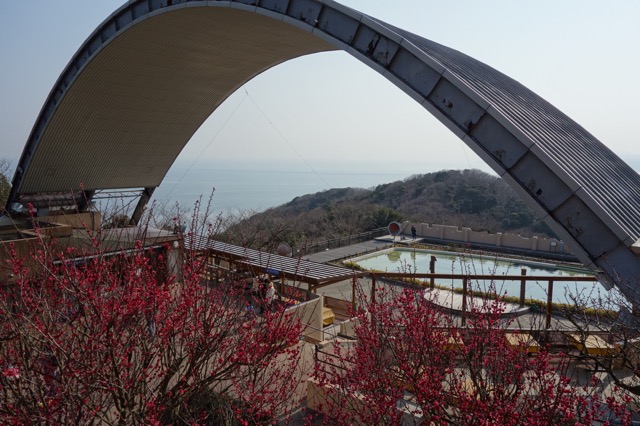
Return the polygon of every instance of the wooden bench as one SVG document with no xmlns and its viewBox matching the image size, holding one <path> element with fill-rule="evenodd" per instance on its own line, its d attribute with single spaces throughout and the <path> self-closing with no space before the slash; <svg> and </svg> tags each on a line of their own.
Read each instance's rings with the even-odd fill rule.
<svg viewBox="0 0 640 426">
<path fill-rule="evenodd" d="M 592 371 L 599 371 L 601 365 L 603 368 L 613 368 L 615 355 L 621 350 L 619 346 L 610 344 L 601 337 L 596 335 L 588 335 L 584 336 L 575 332 L 574 334 L 568 334 L 567 337 L 568 341 L 581 352 L 582 356 L 594 362 L 595 365 Z"/>
<path fill-rule="evenodd" d="M 506 337 L 508 343 L 511 347 L 516 348 L 524 352 L 525 351 L 529 354 L 534 354 L 539 352 L 540 346 L 533 336 L 528 333 L 506 333 L 505 337 Z"/>
<path fill-rule="evenodd" d="M 602 337 L 595 335 L 588 335 L 583 337 L 582 335 L 576 333 L 567 335 L 569 342 L 575 346 L 580 351 L 586 355 L 589 355 L 595 357 L 607 357 L 616 354 L 619 350 L 619 348 L 605 341 Z"/>
<path fill-rule="evenodd" d="M 327 326 L 333 324 L 335 319 L 335 315 L 331 308 L 325 307 L 323 307 L 322 315 L 323 319 L 323 326 Z"/>
</svg>

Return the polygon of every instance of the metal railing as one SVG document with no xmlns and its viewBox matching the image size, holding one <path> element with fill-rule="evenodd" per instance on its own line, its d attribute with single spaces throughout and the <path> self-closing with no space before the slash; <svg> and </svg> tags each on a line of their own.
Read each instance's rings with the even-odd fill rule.
<svg viewBox="0 0 640 426">
<path fill-rule="evenodd" d="M 373 230 L 357 234 L 320 241 L 311 244 L 307 244 L 294 248 L 294 254 L 304 255 L 314 254 L 329 249 L 334 249 L 366 241 L 368 241 L 381 236 L 388 235 L 388 231 L 386 227 L 382 227 Z"/>
<path fill-rule="evenodd" d="M 381 272 L 369 272 L 366 274 L 371 280 L 371 297 L 375 302 L 375 293 L 376 279 L 381 278 L 399 283 L 407 282 L 411 286 L 426 286 L 428 281 L 428 285 L 432 291 L 435 287 L 435 279 L 457 280 L 461 280 L 463 284 L 461 292 L 462 296 L 462 305 L 460 311 L 463 327 L 465 324 L 465 319 L 469 306 L 467 298 L 472 297 L 474 293 L 484 298 L 488 295 L 481 292 L 474 292 L 471 288 L 471 282 L 481 280 L 516 281 L 520 281 L 520 294 L 518 300 L 520 307 L 525 306 L 526 285 L 528 281 L 539 282 L 547 282 L 546 319 L 546 329 L 551 329 L 551 322 L 553 306 L 553 296 L 554 282 L 597 282 L 596 276 L 526 276 L 526 269 L 521 269 L 521 275 L 514 275 L 450 274 L 442 274 L 434 273 L 434 266 L 431 266 L 431 273 Z M 421 280 L 422 284 L 418 284 Z"/>
</svg>

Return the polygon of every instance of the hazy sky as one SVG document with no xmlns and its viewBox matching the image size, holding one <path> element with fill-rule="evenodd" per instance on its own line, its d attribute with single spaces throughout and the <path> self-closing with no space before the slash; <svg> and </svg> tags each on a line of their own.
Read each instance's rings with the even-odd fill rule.
<svg viewBox="0 0 640 426">
<path fill-rule="evenodd" d="M 290 61 L 255 78 L 227 100 L 198 131 L 179 157 L 182 161 L 197 165 L 215 159 L 294 163 L 301 166 L 346 168 L 359 164 L 407 170 L 407 175 L 449 168 L 488 168 L 440 123 L 395 86 L 343 51 L 314 55 Z M 524 84 L 570 116 L 636 168 L 640 170 L 640 150 L 636 130 L 640 84 L 638 77 L 640 44 L 640 2 L 636 0 L 598 1 L 586 0 L 488 1 L 468 0 L 342 0 L 343 4 L 392 24 L 475 57 Z M 124 2 L 120 0 L 25 0 L 0 2 L 0 155 L 16 164 L 41 106 L 63 68 L 91 32 Z"/>
</svg>

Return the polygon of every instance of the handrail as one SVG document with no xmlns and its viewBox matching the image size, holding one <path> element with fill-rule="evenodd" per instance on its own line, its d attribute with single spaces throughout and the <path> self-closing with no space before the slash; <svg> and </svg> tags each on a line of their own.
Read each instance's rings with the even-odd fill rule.
<svg viewBox="0 0 640 426">
<path fill-rule="evenodd" d="M 386 227 L 381 227 L 373 230 L 347 236 L 319 241 L 309 245 L 305 244 L 294 248 L 294 254 L 299 255 L 307 255 L 317 253 L 326 249 L 334 249 L 350 245 L 356 243 L 373 239 L 380 236 L 388 234 L 388 231 Z"/>
<path fill-rule="evenodd" d="M 393 272 L 384 272 L 370 271 L 365 274 L 372 280 L 372 299 L 375 298 L 375 282 L 377 278 L 407 279 L 431 279 L 430 289 L 434 289 L 434 279 L 457 279 L 463 281 L 462 294 L 462 324 L 466 323 L 467 296 L 473 294 L 473 291 L 468 290 L 468 284 L 472 280 L 520 281 L 521 285 L 520 298 L 519 297 L 520 306 L 524 306 L 525 302 L 525 288 L 527 281 L 546 281 L 548 284 L 547 291 L 546 326 L 547 330 L 551 327 L 553 286 L 554 282 L 559 281 L 588 282 L 597 282 L 596 276 L 529 276 L 525 274 L 520 275 L 464 274 L 413 273 Z"/>
</svg>

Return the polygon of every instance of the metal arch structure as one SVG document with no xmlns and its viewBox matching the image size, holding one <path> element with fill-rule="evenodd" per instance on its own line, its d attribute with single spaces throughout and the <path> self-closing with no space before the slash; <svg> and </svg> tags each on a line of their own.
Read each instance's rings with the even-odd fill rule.
<svg viewBox="0 0 640 426">
<path fill-rule="evenodd" d="M 640 236 L 640 176 L 616 155 L 566 115 L 516 81 L 466 55 L 329 0 L 130 0 L 101 24 L 80 48 L 55 84 L 35 124 L 18 165 L 7 207 L 43 199 L 60 204 L 69 203 L 62 194 L 80 188 L 85 199 L 102 189 L 142 188 L 134 222 L 177 156 L 199 126 L 233 91 L 261 72 L 295 57 L 330 50 L 343 50 L 383 75 L 426 109 L 466 143 L 509 184 L 570 247 L 580 260 L 622 291 L 633 303 L 640 303 L 640 261 L 631 248 Z M 72 202 L 79 210 L 88 203 Z"/>
</svg>

